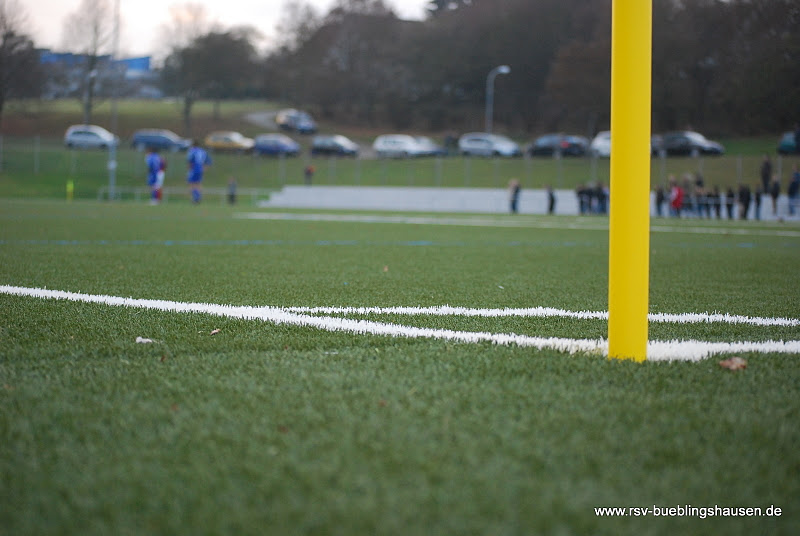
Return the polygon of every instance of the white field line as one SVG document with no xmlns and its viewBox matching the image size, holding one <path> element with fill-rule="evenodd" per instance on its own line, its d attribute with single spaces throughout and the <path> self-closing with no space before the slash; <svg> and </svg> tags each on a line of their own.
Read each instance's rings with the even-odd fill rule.
<svg viewBox="0 0 800 536">
<path fill-rule="evenodd" d="M 546 307 L 481 309 L 446 306 L 431 307 L 284 307 L 286 311 L 305 314 L 373 315 L 419 315 L 442 316 L 487 317 L 560 317 L 586 320 L 591 319 L 608 320 L 608 311 L 572 311 Z M 752 317 L 719 313 L 683 313 L 679 314 L 659 313 L 652 313 L 648 315 L 649 322 L 666 323 L 715 323 L 746 324 L 758 326 L 784 326 L 793 327 L 800 326 L 800 319 Z"/>
<path fill-rule="evenodd" d="M 567 221 L 546 221 L 539 219 L 516 218 L 512 219 L 487 216 L 415 216 L 393 215 L 345 214 L 264 212 L 263 212 L 235 213 L 233 218 L 259 220 L 320 221 L 330 222 L 403 224 L 519 228 L 542 228 L 560 230 L 608 231 L 608 221 L 588 218 L 571 222 Z M 741 228 L 725 226 L 702 226 L 680 227 L 656 223 L 651 224 L 651 233 L 681 233 L 748 236 L 800 237 L 800 230 L 763 229 L 755 228 Z"/>
<path fill-rule="evenodd" d="M 467 343 L 489 342 L 502 345 L 515 345 L 540 349 L 550 349 L 571 354 L 580 353 L 593 353 L 607 355 L 608 349 L 607 341 L 600 339 L 577 339 L 536 337 L 513 334 L 500 334 L 484 332 L 469 332 L 426 328 L 325 316 L 315 316 L 291 312 L 283 308 L 238 306 L 126 298 L 4 285 L 0 287 L 0 294 L 62 300 L 174 312 L 192 312 L 231 318 L 259 320 L 280 324 L 311 327 L 327 331 L 338 331 L 357 334 L 417 338 L 429 338 Z M 800 354 L 800 341 L 724 342 L 688 341 L 649 341 L 647 351 L 648 361 L 668 361 L 672 360 L 695 361 L 717 354 L 752 352 Z"/>
</svg>

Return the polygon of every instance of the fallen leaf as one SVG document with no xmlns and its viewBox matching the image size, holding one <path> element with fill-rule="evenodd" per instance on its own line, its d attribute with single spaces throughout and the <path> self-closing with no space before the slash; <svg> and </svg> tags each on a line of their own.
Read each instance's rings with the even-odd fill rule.
<svg viewBox="0 0 800 536">
<path fill-rule="evenodd" d="M 210 335 L 212 335 L 212 336 L 217 334 L 221 332 L 221 329 L 215 329 L 210 332 Z"/>
<path fill-rule="evenodd" d="M 149 338 L 137 337 L 135 341 L 136 343 L 145 344 L 154 343 L 155 341 Z"/>
<path fill-rule="evenodd" d="M 733 371 L 746 369 L 747 365 L 747 361 L 742 358 L 737 356 L 726 360 L 720 361 L 719 364 L 721 367 Z"/>
</svg>

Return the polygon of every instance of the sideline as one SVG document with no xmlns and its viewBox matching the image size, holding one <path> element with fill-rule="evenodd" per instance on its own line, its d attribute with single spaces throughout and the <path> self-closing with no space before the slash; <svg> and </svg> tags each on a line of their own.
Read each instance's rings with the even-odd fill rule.
<svg viewBox="0 0 800 536">
<path fill-rule="evenodd" d="M 471 332 L 424 328 L 388 323 L 295 313 L 285 308 L 237 306 L 129 298 L 4 285 L 0 287 L 0 294 L 101 304 L 105 305 L 185 313 L 189 312 L 207 314 L 223 317 L 256 320 L 280 324 L 310 327 L 333 332 L 337 331 L 363 335 L 374 335 L 411 338 L 428 338 L 466 343 L 489 342 L 500 345 L 515 345 L 540 349 L 548 349 L 571 354 L 585 353 L 608 355 L 608 342 L 603 339 L 575 339 L 482 332 Z M 652 361 L 697 361 L 719 354 L 754 352 L 769 353 L 800 354 L 800 341 L 722 342 L 710 342 L 690 340 L 650 341 L 647 348 L 647 360 Z"/>
<path fill-rule="evenodd" d="M 531 218 L 525 216 L 517 217 L 468 216 L 420 216 L 356 214 L 304 213 L 274 212 L 245 212 L 233 214 L 234 219 L 285 221 L 336 222 L 348 223 L 434 225 L 480 227 L 529 228 L 564 230 L 608 231 L 608 219 L 586 217 L 580 220 L 569 222 L 557 220 L 553 221 L 544 221 L 541 217 Z M 765 229 L 718 226 L 701 226 L 683 227 L 655 223 L 650 226 L 653 233 L 680 233 L 747 236 L 767 236 L 800 238 L 800 230 L 780 229 Z"/>
</svg>

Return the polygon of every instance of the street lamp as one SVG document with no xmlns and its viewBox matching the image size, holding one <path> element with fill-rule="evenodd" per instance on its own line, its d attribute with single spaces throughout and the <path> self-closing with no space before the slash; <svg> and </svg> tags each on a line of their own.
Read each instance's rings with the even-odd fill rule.
<svg viewBox="0 0 800 536">
<path fill-rule="evenodd" d="M 485 122 L 485 131 L 491 134 L 492 130 L 493 103 L 494 97 L 494 79 L 499 74 L 506 74 L 510 73 L 510 67 L 507 65 L 502 65 L 497 67 L 496 67 L 489 72 L 486 83 L 486 99 Z"/>
</svg>

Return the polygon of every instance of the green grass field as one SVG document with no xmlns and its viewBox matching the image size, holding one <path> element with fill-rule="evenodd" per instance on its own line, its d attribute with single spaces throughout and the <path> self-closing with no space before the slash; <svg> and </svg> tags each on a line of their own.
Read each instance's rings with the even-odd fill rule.
<svg viewBox="0 0 800 536">
<path fill-rule="evenodd" d="M 321 535 L 468 534 L 794 535 L 800 533 L 800 362 L 796 353 L 742 352 L 748 368 L 733 373 L 717 365 L 728 353 L 698 360 L 638 363 L 522 346 L 354 333 L 195 312 L 178 312 L 2 294 L 0 300 L 0 534 L 317 534 Z M 607 307 L 607 220 L 602 218 L 454 215 L 446 226 L 433 215 L 428 225 L 305 219 L 260 220 L 241 217 L 255 210 L 248 206 L 76 202 L 0 200 L 0 285 L 152 300 L 261 307 L 430 307 L 448 305 L 476 309 L 549 307 L 572 311 L 604 311 Z M 716 312 L 768 319 L 800 319 L 795 270 L 800 260 L 800 228 L 794 225 L 726 221 L 652 221 L 650 312 L 671 314 Z M 606 320 L 558 316 L 535 317 L 392 314 L 303 313 L 314 320 L 344 317 L 409 328 L 592 340 L 606 337 Z M 800 325 L 651 322 L 650 339 L 728 343 L 800 340 Z M 761 517 L 596 516 L 595 507 L 686 507 L 762 508 Z M 771 505 L 782 509 L 781 516 L 765 515 Z"/>
</svg>

